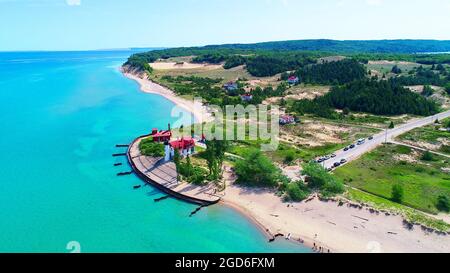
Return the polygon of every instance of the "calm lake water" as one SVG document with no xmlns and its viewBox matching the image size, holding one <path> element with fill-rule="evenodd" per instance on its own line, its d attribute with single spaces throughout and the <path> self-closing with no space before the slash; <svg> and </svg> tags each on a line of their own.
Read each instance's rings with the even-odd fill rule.
<svg viewBox="0 0 450 273">
<path fill-rule="evenodd" d="M 149 186 L 133 191 L 133 186 L 143 183 L 135 176 L 117 177 L 116 173 L 130 170 L 125 158 L 113 158 L 112 153 L 124 152 L 126 148 L 115 148 L 115 144 L 128 144 L 134 137 L 147 133 L 154 127 L 165 127 L 174 120 L 169 115 L 174 104 L 160 96 L 142 93 L 136 83 L 123 77 L 118 68 L 132 52 L 128 51 L 94 51 L 90 52 L 66 52 L 0 53 L 0 135 L 0 252 L 68 252 L 66 245 L 73 240 L 80 244 L 82 252 L 310 252 L 306 248 L 281 240 L 270 245 L 264 236 L 253 224 L 233 210 L 217 205 L 202 210 L 192 218 L 188 217 L 194 206 L 171 198 L 155 204 L 153 199 L 163 196 L 159 191 Z M 118 167 L 113 167 L 114 163 L 125 163 Z"/>
</svg>

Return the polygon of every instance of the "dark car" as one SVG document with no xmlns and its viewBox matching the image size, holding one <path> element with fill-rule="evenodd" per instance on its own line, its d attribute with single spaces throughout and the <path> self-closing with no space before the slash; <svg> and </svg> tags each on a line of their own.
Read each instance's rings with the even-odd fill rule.
<svg viewBox="0 0 450 273">
<path fill-rule="evenodd" d="M 354 145 L 353 143 L 351 146 L 350 144 L 350 149 L 352 149 L 356 147 L 355 143 Z"/>
<path fill-rule="evenodd" d="M 373 140 L 374 138 L 375 137 L 371 136 L 367 139 L 369 140 Z"/>
<path fill-rule="evenodd" d="M 336 162 L 332 165 L 334 165 L 334 167 L 339 167 L 341 164 L 342 163 Z"/>
<path fill-rule="evenodd" d="M 349 149 L 349 147 L 345 147 L 344 150 L 344 151 L 348 151 Z"/>
</svg>

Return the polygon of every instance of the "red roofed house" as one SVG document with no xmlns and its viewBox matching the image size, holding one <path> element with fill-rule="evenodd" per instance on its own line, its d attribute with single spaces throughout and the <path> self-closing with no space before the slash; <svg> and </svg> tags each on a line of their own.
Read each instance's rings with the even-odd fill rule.
<svg viewBox="0 0 450 273">
<path fill-rule="evenodd" d="M 289 84 L 295 85 L 299 83 L 299 78 L 296 76 L 290 76 L 287 81 L 288 81 Z"/>
<path fill-rule="evenodd" d="M 168 130 L 162 130 L 158 132 L 158 129 L 154 128 L 152 131 L 151 137 L 152 137 L 154 142 L 161 142 L 170 141 L 172 134 L 170 127 L 170 125 L 169 123 Z"/>
<path fill-rule="evenodd" d="M 181 139 L 169 142 L 167 141 L 165 144 L 165 160 L 167 161 L 171 160 L 174 156 L 175 150 L 178 150 L 181 156 L 187 156 L 193 154 L 195 151 L 195 141 L 193 138 L 187 137 L 182 137 Z"/>
<path fill-rule="evenodd" d="M 248 93 L 247 93 L 241 96 L 241 98 L 242 100 L 248 102 L 252 100 L 253 98 L 252 94 Z"/>
<path fill-rule="evenodd" d="M 291 124 L 295 123 L 295 117 L 294 117 L 290 115 L 281 115 L 279 119 L 279 124 L 284 125 Z"/>
</svg>

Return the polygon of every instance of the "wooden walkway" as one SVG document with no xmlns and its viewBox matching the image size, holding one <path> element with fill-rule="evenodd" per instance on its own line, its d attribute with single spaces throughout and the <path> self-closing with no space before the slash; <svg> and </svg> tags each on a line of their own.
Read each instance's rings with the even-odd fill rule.
<svg viewBox="0 0 450 273">
<path fill-rule="evenodd" d="M 151 157 L 142 155 L 141 154 L 138 147 L 141 140 L 147 136 L 142 136 L 144 137 L 137 138 L 129 147 L 127 154 L 128 159 L 131 166 L 138 176 L 146 182 L 153 185 L 164 192 L 177 198 L 188 202 L 203 205 L 209 205 L 217 203 L 221 197 L 215 194 L 215 188 L 213 185 L 199 186 L 187 183 L 182 183 L 177 180 L 176 166 L 172 161 L 164 162 L 162 158 Z"/>
</svg>

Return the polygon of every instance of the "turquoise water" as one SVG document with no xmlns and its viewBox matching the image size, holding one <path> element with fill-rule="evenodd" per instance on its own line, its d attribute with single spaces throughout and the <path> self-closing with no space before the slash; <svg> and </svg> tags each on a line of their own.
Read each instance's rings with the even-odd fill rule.
<svg viewBox="0 0 450 273">
<path fill-rule="evenodd" d="M 66 245 L 71 241 L 79 242 L 82 252 L 308 252 L 306 248 L 281 240 L 270 245 L 262 233 L 246 219 L 231 209 L 217 205 L 202 210 L 192 218 L 188 216 L 195 206 L 172 199 L 156 203 L 152 199 L 163 196 L 159 191 L 149 186 L 133 191 L 133 186 L 142 183 L 136 176 L 117 177 L 115 173 L 130 170 L 124 158 L 112 158 L 112 153 L 123 152 L 125 148 L 114 148 L 115 144 L 129 143 L 135 136 L 147 133 L 154 127 L 165 127 L 174 120 L 169 116 L 173 104 L 160 96 L 141 93 L 136 83 L 123 77 L 117 69 L 129 55 L 130 51 L 89 52 L 29 53 L 0 53 L 0 135 L 0 252 L 68 252 Z M 115 162 L 123 162 L 124 166 L 112 167 Z"/>
</svg>

